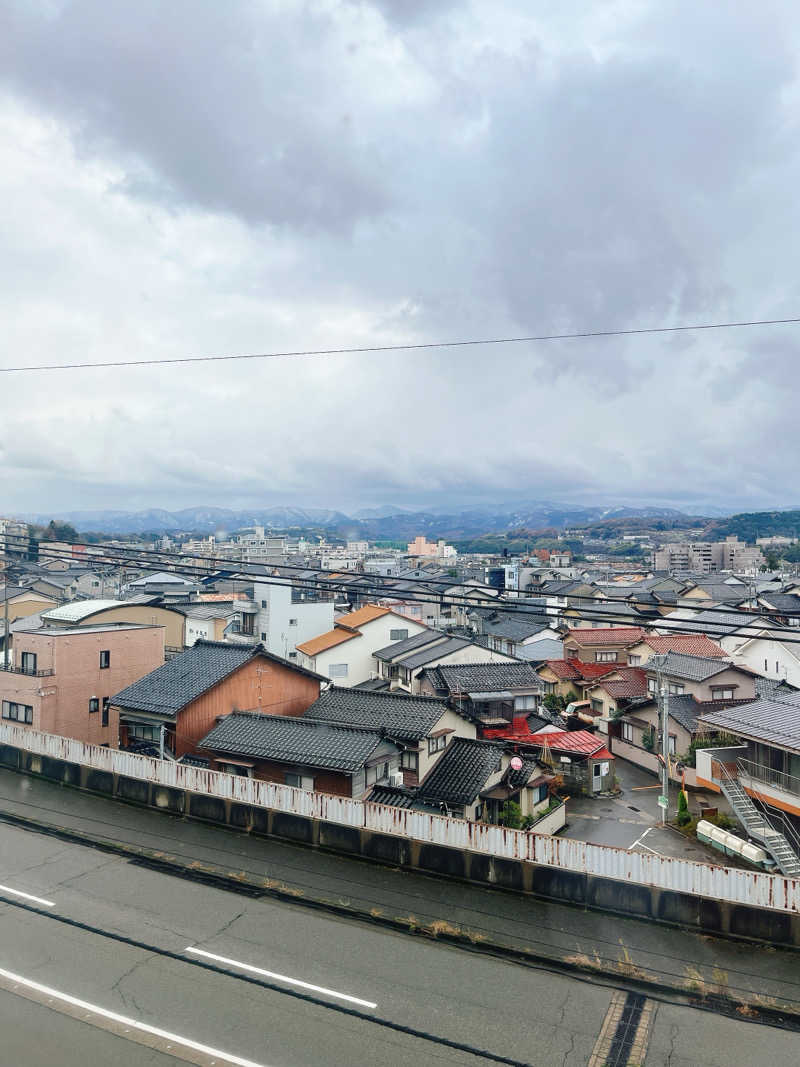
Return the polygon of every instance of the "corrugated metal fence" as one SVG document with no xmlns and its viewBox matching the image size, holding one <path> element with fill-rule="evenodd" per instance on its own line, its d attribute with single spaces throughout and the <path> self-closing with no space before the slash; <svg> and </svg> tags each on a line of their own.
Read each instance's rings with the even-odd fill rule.
<svg viewBox="0 0 800 1067">
<path fill-rule="evenodd" d="M 110 749 L 2 723 L 0 727 L 0 742 L 28 752 L 174 788 L 216 796 L 246 804 L 494 856 L 517 859 L 626 882 L 647 885 L 737 903 L 790 912 L 800 912 L 800 880 L 619 849 L 359 801 L 327 795 Z"/>
</svg>

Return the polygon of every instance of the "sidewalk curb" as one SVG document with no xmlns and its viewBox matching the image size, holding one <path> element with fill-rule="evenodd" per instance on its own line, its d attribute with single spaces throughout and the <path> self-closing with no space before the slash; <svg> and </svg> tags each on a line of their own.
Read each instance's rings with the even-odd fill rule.
<svg viewBox="0 0 800 1067">
<path fill-rule="evenodd" d="M 163 851 L 116 841 L 0 810 L 0 822 L 121 857 L 150 869 L 255 898 L 268 897 L 352 920 L 367 922 L 401 934 L 419 936 L 458 948 L 541 969 L 570 974 L 578 979 L 628 988 L 654 999 L 674 1003 L 678 1001 L 698 1009 L 800 1031 L 800 1004 L 795 1008 L 754 993 L 750 999 L 739 998 L 699 976 L 695 979 L 671 982 L 638 966 L 623 949 L 623 958 L 614 966 L 596 956 L 592 958 L 579 952 L 561 955 L 517 948 L 441 919 L 429 923 L 421 922 L 412 916 L 387 916 L 379 908 L 365 909 L 343 901 L 311 896 L 276 879 L 268 878 L 260 880 L 242 871 L 233 871 L 200 861 L 187 861 Z"/>
</svg>

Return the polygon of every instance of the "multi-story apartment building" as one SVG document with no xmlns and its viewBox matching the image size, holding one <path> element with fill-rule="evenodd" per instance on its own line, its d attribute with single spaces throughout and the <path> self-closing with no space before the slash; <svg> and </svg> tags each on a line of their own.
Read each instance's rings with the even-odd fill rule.
<svg viewBox="0 0 800 1067">
<path fill-rule="evenodd" d="M 733 536 L 719 542 L 704 542 L 668 543 L 655 550 L 653 557 L 653 568 L 658 571 L 685 571 L 693 573 L 710 573 L 720 571 L 735 571 L 741 573 L 756 573 L 765 562 L 764 555 L 759 547 L 748 545 Z"/>
<path fill-rule="evenodd" d="M 76 627 L 31 629 L 17 632 L 14 637 L 14 661 L 8 668 L 0 668 L 0 706 L 3 721 L 95 744 L 118 748 L 119 721 L 117 712 L 110 707 L 110 698 L 120 690 L 161 665 L 164 660 L 164 630 L 161 626 L 119 624 Z"/>
</svg>

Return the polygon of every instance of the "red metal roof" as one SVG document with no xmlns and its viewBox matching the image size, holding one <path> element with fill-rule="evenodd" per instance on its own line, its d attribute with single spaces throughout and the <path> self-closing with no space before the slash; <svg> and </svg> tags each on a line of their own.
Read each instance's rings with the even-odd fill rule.
<svg viewBox="0 0 800 1067">
<path fill-rule="evenodd" d="M 556 752 L 573 753 L 577 755 L 592 756 L 599 752 L 607 752 L 603 742 L 596 734 L 581 730 L 582 731 L 568 731 L 541 733 L 531 735 L 530 743 L 547 747 Z M 613 758 L 610 752 L 607 758 Z"/>
<path fill-rule="evenodd" d="M 574 658 L 558 660 L 549 660 L 546 664 L 559 678 L 567 680 L 588 679 L 600 678 L 619 669 L 621 665 L 614 663 L 586 663 Z"/>
</svg>

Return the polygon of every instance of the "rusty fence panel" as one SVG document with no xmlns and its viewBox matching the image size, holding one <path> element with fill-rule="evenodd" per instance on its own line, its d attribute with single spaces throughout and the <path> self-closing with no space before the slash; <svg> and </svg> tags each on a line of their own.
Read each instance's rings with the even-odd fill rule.
<svg viewBox="0 0 800 1067">
<path fill-rule="evenodd" d="M 0 741 L 30 753 L 191 792 L 215 796 L 245 804 L 404 837 L 423 842 L 556 867 L 615 880 L 788 912 L 800 912 L 800 879 L 636 852 L 474 822 L 435 814 L 358 801 L 134 754 L 28 729 L 0 722 Z"/>
</svg>

